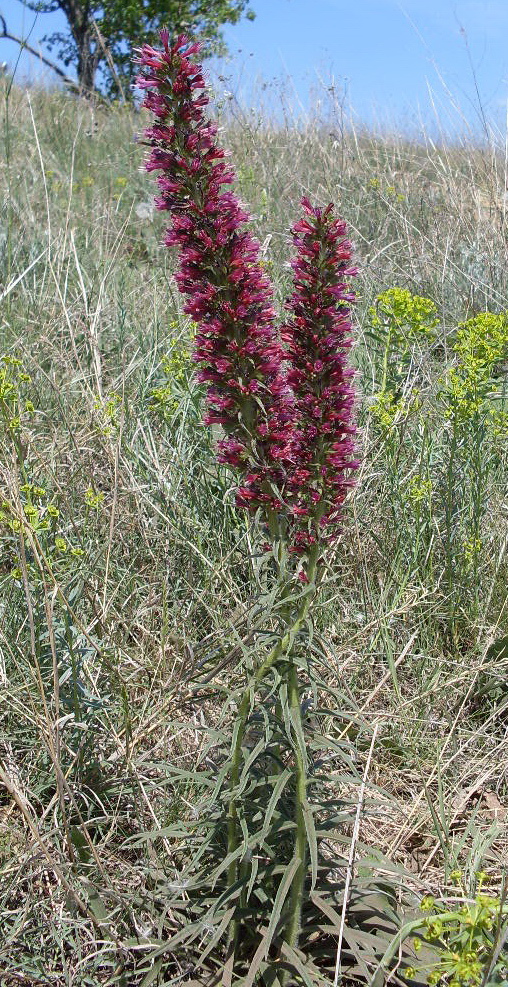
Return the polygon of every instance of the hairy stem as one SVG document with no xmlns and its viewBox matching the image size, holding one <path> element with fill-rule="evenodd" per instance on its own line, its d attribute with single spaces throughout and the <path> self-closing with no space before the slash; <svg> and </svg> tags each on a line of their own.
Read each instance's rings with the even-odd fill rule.
<svg viewBox="0 0 508 987">
<path fill-rule="evenodd" d="M 296 828 L 294 858 L 298 865 L 291 887 L 289 911 L 284 936 L 285 941 L 294 949 L 297 945 L 300 932 L 304 887 L 306 872 L 307 840 L 304 811 L 307 789 L 307 781 L 306 758 L 300 742 L 302 734 L 302 724 L 300 695 L 297 668 L 291 659 L 288 674 L 288 696 L 294 733 L 295 755 L 295 820 Z M 282 983 L 286 983 L 283 976 Z"/>
<path fill-rule="evenodd" d="M 292 645 L 304 622 L 314 595 L 314 590 L 310 588 L 305 594 L 294 622 L 257 669 L 251 682 L 245 689 L 238 710 L 233 737 L 231 757 L 231 794 L 228 807 L 228 855 L 233 854 L 238 850 L 238 816 L 236 791 L 239 783 L 242 760 L 242 748 L 251 705 L 251 697 L 253 690 L 257 688 L 280 657 L 291 653 Z M 236 858 L 230 862 L 228 869 L 228 887 L 231 888 L 238 878 L 239 870 L 238 859 Z M 312 588 L 316 572 L 317 552 L 315 548 L 308 562 L 307 575 Z M 236 942 L 238 934 L 238 919 L 233 919 L 230 929 L 230 942 Z M 296 687 L 298 693 L 298 682 Z"/>
<path fill-rule="evenodd" d="M 303 726 L 300 690 L 297 666 L 290 654 L 288 669 L 288 696 L 294 740 L 295 774 L 295 804 L 294 811 L 296 830 L 293 860 L 297 863 L 297 868 L 291 887 L 289 911 L 283 938 L 291 948 L 297 948 L 301 927 L 301 921 L 306 873 L 307 849 L 307 836 L 305 820 L 305 806 L 307 794 L 307 761 L 303 743 Z M 310 555 L 307 573 L 310 583 L 314 581 L 318 554 L 314 552 Z M 281 976 L 282 987 L 286 986 L 289 970 Z"/>
</svg>

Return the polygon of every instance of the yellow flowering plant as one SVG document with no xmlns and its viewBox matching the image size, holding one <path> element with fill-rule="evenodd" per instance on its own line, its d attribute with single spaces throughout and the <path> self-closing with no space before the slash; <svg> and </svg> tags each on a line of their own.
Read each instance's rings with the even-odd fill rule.
<svg viewBox="0 0 508 987">
<path fill-rule="evenodd" d="M 422 409 L 425 399 L 425 392 L 420 385 L 418 369 L 435 342 L 439 320 L 436 305 L 431 299 L 417 295 L 404 288 L 395 287 L 378 294 L 373 305 L 368 309 L 366 334 L 371 343 L 370 351 L 374 356 L 374 371 L 377 387 L 370 406 L 370 420 L 373 430 L 383 441 L 383 453 L 386 459 L 386 475 L 391 477 L 391 499 L 394 521 L 393 529 L 398 542 L 397 550 L 406 553 L 409 545 L 413 564 L 423 551 L 428 558 L 432 542 L 432 483 L 429 473 L 431 437 Z M 419 448 L 418 478 L 410 481 L 400 473 L 407 470 L 400 455 L 404 435 L 412 435 Z M 409 475 L 413 477 L 414 461 L 410 465 Z"/>
<path fill-rule="evenodd" d="M 189 329 L 186 333 L 175 336 L 171 343 L 167 353 L 163 356 L 160 367 L 163 377 L 162 382 L 150 391 L 151 406 L 165 422 L 173 420 L 177 414 L 181 404 L 183 394 L 188 391 L 193 379 L 193 366 L 191 358 L 191 334 Z M 178 328 L 177 323 L 171 323 L 169 328 L 175 332 Z"/>
<path fill-rule="evenodd" d="M 121 396 L 117 393 L 113 391 L 104 397 L 97 397 L 94 403 L 94 410 L 98 429 L 100 433 L 105 436 L 109 436 L 115 433 L 120 426 Z"/>
<path fill-rule="evenodd" d="M 457 357 L 456 365 L 451 367 L 444 379 L 441 393 L 447 418 L 457 425 L 469 425 L 476 416 L 483 415 L 494 422 L 496 417 L 495 403 L 503 399 L 503 394 L 499 382 L 496 378 L 496 370 L 508 356 L 508 312 L 495 313 L 483 312 L 459 325 L 453 350 Z"/>
<path fill-rule="evenodd" d="M 490 499 L 490 478 L 494 460 L 492 452 L 495 443 L 502 443 L 506 418 L 504 383 L 499 371 L 508 354 L 508 312 L 494 313 L 485 311 L 458 325 L 453 346 L 455 362 L 442 377 L 439 395 L 444 418 L 448 423 L 448 461 L 446 470 L 448 478 L 445 508 L 447 528 L 447 580 L 451 599 L 460 585 L 460 572 L 477 587 L 478 566 L 483 543 L 481 527 Z"/>
<path fill-rule="evenodd" d="M 457 888 L 456 895 L 441 899 L 426 894 L 421 900 L 419 908 L 420 914 L 405 925 L 394 938 L 380 961 L 378 972 L 389 970 L 391 961 L 401 949 L 403 943 L 411 938 L 415 957 L 412 965 L 404 965 L 402 969 L 404 982 L 426 983 L 430 987 L 492 987 L 505 984 L 508 977 L 508 957 L 505 946 L 508 929 L 508 906 L 504 889 L 500 896 L 485 893 L 483 889 L 488 876 L 483 871 L 477 874 L 474 896 L 470 896 L 463 886 L 460 872 L 456 871 L 450 875 Z"/>
<path fill-rule="evenodd" d="M 22 556 L 28 571 L 37 582 L 42 578 L 40 569 L 33 564 L 35 545 L 51 569 L 62 560 L 63 556 L 75 557 L 83 554 L 81 548 L 71 544 L 61 531 L 60 513 L 54 498 L 42 484 L 33 481 L 33 469 L 27 459 L 27 428 L 35 413 L 34 404 L 25 396 L 26 386 L 32 381 L 19 358 L 4 354 L 0 359 L 0 437 L 4 449 L 6 485 L 0 492 L 0 541 L 7 564 L 8 575 L 14 579 L 19 579 L 21 574 L 20 565 Z M 8 467 L 9 457 L 8 449 L 11 453 L 12 472 Z"/>
<path fill-rule="evenodd" d="M 379 388 L 373 408 L 374 413 L 382 432 L 387 432 L 388 419 L 400 418 L 402 411 L 409 409 L 409 402 L 402 392 L 403 385 L 407 391 L 408 376 L 411 372 L 411 363 L 416 353 L 434 342 L 439 321 L 435 304 L 432 300 L 412 293 L 406 289 L 394 287 L 379 294 L 368 311 L 368 326 L 366 334 L 373 343 L 378 355 L 378 374 Z"/>
<path fill-rule="evenodd" d="M 482 889 L 488 876 L 482 871 L 477 876 L 478 882 L 475 897 L 469 897 L 461 883 L 461 875 L 457 872 L 451 875 L 458 887 L 458 894 L 451 907 L 448 902 L 435 900 L 432 896 L 423 897 L 420 906 L 422 917 L 419 931 L 420 937 L 414 939 L 413 945 L 418 956 L 423 942 L 429 942 L 437 959 L 418 968 L 409 968 L 404 973 L 409 980 L 414 979 L 418 973 L 426 972 L 428 987 L 479 987 L 483 984 L 504 983 L 508 975 L 508 955 L 502 947 L 503 927 L 506 932 L 506 919 L 508 915 L 508 905 L 500 897 L 484 893 Z"/>
<path fill-rule="evenodd" d="M 407 289 L 394 287 L 379 294 L 368 311 L 369 335 L 383 351 L 383 377 L 382 384 L 386 387 L 395 364 L 399 376 L 414 348 L 434 341 L 439 320 L 435 303 L 429 298 L 413 294 Z"/>
</svg>

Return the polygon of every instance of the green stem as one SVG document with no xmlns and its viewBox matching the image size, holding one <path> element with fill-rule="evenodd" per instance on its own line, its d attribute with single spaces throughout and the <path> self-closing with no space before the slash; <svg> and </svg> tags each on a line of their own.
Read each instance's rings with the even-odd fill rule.
<svg viewBox="0 0 508 987">
<path fill-rule="evenodd" d="M 251 693 L 263 680 L 273 666 L 281 656 L 291 651 L 292 645 L 304 622 L 315 592 L 306 592 L 295 621 L 257 669 L 251 682 L 244 691 L 238 711 L 233 739 L 231 758 L 231 794 L 228 807 L 228 855 L 236 853 L 238 846 L 238 818 L 236 789 L 239 783 L 242 760 L 242 749 L 251 703 Z M 228 887 L 231 888 L 238 878 L 239 870 L 238 859 L 236 858 L 229 863 L 227 878 Z M 308 581 L 312 584 L 315 578 L 318 552 L 317 546 L 311 553 L 307 570 Z M 233 919 L 230 930 L 230 942 L 236 943 L 239 929 L 238 919 Z"/>
<path fill-rule="evenodd" d="M 291 948 L 297 948 L 300 933 L 306 874 L 307 844 L 307 834 L 305 820 L 305 807 L 307 795 L 307 762 L 305 752 L 302 747 L 303 727 L 300 690 L 297 667 L 291 655 L 288 670 L 288 697 L 294 736 L 295 774 L 295 822 L 296 828 L 293 860 L 298 864 L 291 887 L 289 911 L 284 934 L 284 939 Z M 314 552 L 310 557 L 307 573 L 310 582 L 314 581 L 318 554 Z M 284 987 L 288 983 L 289 971 L 282 973 L 281 984 Z"/>
<path fill-rule="evenodd" d="M 391 343 L 391 333 L 389 329 L 385 345 L 382 362 L 382 378 L 381 382 L 380 393 L 384 393 L 386 389 L 387 385 L 388 371 L 388 360 Z"/>
<path fill-rule="evenodd" d="M 448 594 L 449 620 L 452 628 L 454 624 L 455 609 L 454 568 L 454 557 L 455 547 L 454 526 L 456 522 L 456 515 L 458 499 L 457 486 L 455 472 L 455 461 L 458 444 L 458 434 L 457 425 L 454 420 L 447 469 L 447 484 L 445 496 L 445 520 L 446 542 L 445 576 Z"/>
<path fill-rule="evenodd" d="M 478 572 L 479 563 L 481 522 L 488 503 L 489 477 L 491 462 L 489 455 L 483 456 L 483 445 L 485 437 L 485 413 L 482 407 L 482 412 L 477 412 L 474 419 L 473 426 L 474 439 L 470 467 L 470 480 L 472 500 L 472 513 L 470 534 L 472 557 L 472 582 L 474 589 L 474 618 L 478 618 L 480 603 L 480 598 Z"/>
<path fill-rule="evenodd" d="M 298 865 L 292 884 L 289 911 L 284 937 L 285 941 L 294 949 L 297 945 L 300 932 L 304 887 L 306 872 L 306 860 L 307 840 L 304 811 L 307 791 L 307 775 L 305 754 L 301 748 L 300 739 L 302 732 L 302 725 L 300 694 L 297 670 L 293 660 L 291 660 L 288 675 L 288 696 L 291 716 L 295 737 L 295 820 L 296 828 L 294 858 Z"/>
</svg>

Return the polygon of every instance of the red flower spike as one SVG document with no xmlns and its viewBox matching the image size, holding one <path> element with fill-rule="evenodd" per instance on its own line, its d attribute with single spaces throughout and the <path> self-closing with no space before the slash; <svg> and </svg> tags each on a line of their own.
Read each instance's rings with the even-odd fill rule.
<svg viewBox="0 0 508 987">
<path fill-rule="evenodd" d="M 347 281 L 355 274 L 345 224 L 334 218 L 332 204 L 321 210 L 302 198 L 303 216 L 292 229 L 295 248 L 293 293 L 286 305 L 290 316 L 282 331 L 282 345 L 276 331 L 272 289 L 259 260 L 259 245 L 245 226 L 249 218 L 228 186 L 235 176 L 225 162 L 225 152 L 216 144 L 217 128 L 203 116 L 208 102 L 201 66 L 193 61 L 200 48 L 181 36 L 170 46 L 168 32 L 161 32 L 162 50 L 144 46 L 138 59 L 144 73 L 137 84 L 145 90 L 144 106 L 153 113 L 157 121 L 144 133 L 151 152 L 146 168 L 159 173 L 157 207 L 171 215 L 165 243 L 180 250 L 180 267 L 175 280 L 187 299 L 184 309 L 197 324 L 194 359 L 198 366 L 197 378 L 208 386 L 206 424 L 220 424 L 226 436 L 218 442 L 218 458 L 238 471 L 237 504 L 254 513 L 260 507 L 289 520 L 290 550 L 301 556 L 337 535 L 346 493 L 353 484 L 355 434 L 353 372 L 346 361 L 352 342 L 350 305 L 355 299 Z"/>
<path fill-rule="evenodd" d="M 353 342 L 349 306 L 355 298 L 346 281 L 358 272 L 351 265 L 351 245 L 346 238 L 346 225 L 334 218 L 332 204 L 324 209 L 315 208 L 305 197 L 301 202 L 306 215 L 292 228 L 297 257 L 292 262 L 294 273 L 294 291 L 286 306 L 291 315 L 282 332 L 291 366 L 288 379 L 295 395 L 297 414 L 297 467 L 287 479 L 286 497 L 293 519 L 293 552 L 304 555 L 317 540 L 329 541 L 337 535 L 347 490 L 354 484 L 351 474 L 359 465 L 355 455 L 354 390 L 352 384 L 353 371 L 347 364 L 348 352 Z"/>
<path fill-rule="evenodd" d="M 148 171 L 159 171 L 157 207 L 170 213 L 171 220 L 165 242 L 180 249 L 180 267 L 175 279 L 180 291 L 188 298 L 183 310 L 198 324 L 194 358 L 199 367 L 198 379 L 208 385 L 206 422 L 220 424 L 227 436 L 219 443 L 218 459 L 236 469 L 242 478 L 236 501 L 253 512 L 261 505 L 281 511 L 282 505 L 277 493 L 292 457 L 294 401 L 284 368 L 286 358 L 276 331 L 271 286 L 259 261 L 259 246 L 244 225 L 249 218 L 232 192 L 223 188 L 234 180 L 234 172 L 224 163 L 225 151 L 216 144 L 217 127 L 206 119 L 203 112 L 208 103 L 201 66 L 191 61 L 200 48 L 181 36 L 170 46 L 168 32 L 161 32 L 162 51 L 147 45 L 140 49 L 138 61 L 143 73 L 137 84 L 146 91 L 143 105 L 153 113 L 157 122 L 145 131 L 146 142 L 152 149 L 146 165 Z"/>
</svg>

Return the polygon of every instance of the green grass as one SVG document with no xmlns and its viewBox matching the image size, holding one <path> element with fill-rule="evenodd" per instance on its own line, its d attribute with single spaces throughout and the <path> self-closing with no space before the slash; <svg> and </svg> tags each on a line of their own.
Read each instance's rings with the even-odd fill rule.
<svg viewBox="0 0 508 987">
<path fill-rule="evenodd" d="M 200 421 L 201 396 L 187 355 L 191 333 L 172 279 L 174 259 L 161 245 L 164 217 L 149 212 L 154 183 L 142 171 L 143 149 L 136 141 L 146 118 L 123 108 L 96 107 L 56 92 L 23 91 L 15 86 L 2 92 L 0 271 L 0 355 L 21 361 L 2 365 L 12 388 L 3 400 L 0 427 L 0 840 L 0 984 L 141 985 L 147 972 L 145 953 L 174 930 L 168 903 L 182 864 L 179 841 L 156 832 L 196 813 L 198 793 L 184 771 L 213 765 L 214 731 L 226 726 L 215 687 L 196 698 L 191 676 L 211 668 L 215 683 L 228 690 L 256 620 L 255 605 L 265 578 L 245 516 L 234 508 L 231 474 L 216 465 L 212 437 Z M 490 411 L 503 412 L 506 363 L 498 359 L 478 415 L 456 431 L 447 415 L 442 381 L 455 359 L 457 325 L 482 311 L 508 308 L 508 225 L 504 157 L 496 148 L 355 132 L 317 121 L 293 130 L 246 118 L 224 124 L 242 195 L 256 216 L 256 231 L 280 301 L 287 293 L 291 227 L 303 193 L 320 202 L 334 201 L 351 228 L 359 268 L 356 349 L 363 463 L 340 543 L 331 558 L 322 602 L 314 618 L 314 642 L 344 703 L 343 735 L 354 736 L 345 714 L 352 710 L 367 732 L 378 723 L 368 779 L 376 788 L 377 810 L 362 820 L 361 839 L 406 870 L 400 882 L 418 896 L 453 897 L 452 871 L 462 871 L 467 893 L 474 894 L 477 870 L 488 874 L 482 890 L 500 891 L 507 846 L 502 824 L 508 800 L 506 739 L 508 647 L 492 646 L 506 635 L 508 426 L 491 427 Z M 395 401 L 380 415 L 382 344 L 374 339 L 369 310 L 379 293 L 395 286 L 432 299 L 439 315 L 434 339 L 414 345 L 397 373 Z M 186 976 L 188 958 L 183 951 L 165 958 L 154 984 Z M 362 774 L 370 746 L 362 741 L 353 756 Z"/>
</svg>

